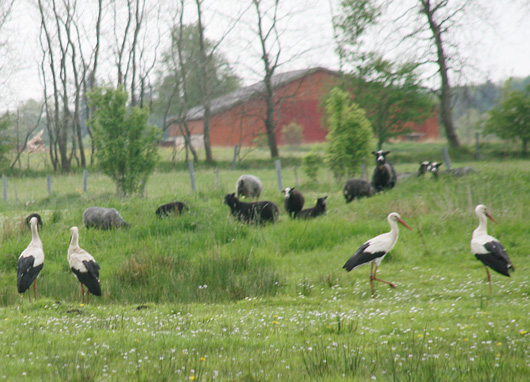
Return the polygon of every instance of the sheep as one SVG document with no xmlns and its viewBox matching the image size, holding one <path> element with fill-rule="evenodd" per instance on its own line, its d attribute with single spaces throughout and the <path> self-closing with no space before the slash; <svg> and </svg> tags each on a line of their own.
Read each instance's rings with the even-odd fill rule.
<svg viewBox="0 0 530 382">
<path fill-rule="evenodd" d="M 262 184 L 259 178 L 255 176 L 249 174 L 240 176 L 236 184 L 236 193 L 238 198 L 242 196 L 249 198 L 259 198 L 262 191 Z"/>
<path fill-rule="evenodd" d="M 224 199 L 224 203 L 228 205 L 233 216 L 244 222 L 253 222 L 257 224 L 267 222 L 277 222 L 279 215 L 279 209 L 276 204 L 270 201 L 262 201 L 247 203 L 239 201 L 235 193 L 227 194 Z"/>
<path fill-rule="evenodd" d="M 287 187 L 282 191 L 284 194 L 284 206 L 290 217 L 295 217 L 297 213 L 301 211 L 303 207 L 305 200 L 301 192 L 292 188 Z"/>
<path fill-rule="evenodd" d="M 346 203 L 349 203 L 355 199 L 355 198 L 368 197 L 372 196 L 375 192 L 371 184 L 367 181 L 362 179 L 357 178 L 353 178 L 346 181 L 343 186 L 343 194 L 346 200 Z"/>
<path fill-rule="evenodd" d="M 326 202 L 327 196 L 319 198 L 318 197 L 315 207 L 306 209 L 301 211 L 297 214 L 296 214 L 295 218 L 302 219 L 309 219 L 314 218 L 323 214 L 326 212 Z"/>
<path fill-rule="evenodd" d="M 390 189 L 394 187 L 396 183 L 397 177 L 394 168 L 391 164 L 386 162 L 386 156 L 391 152 L 389 151 L 378 150 L 380 151 L 373 151 L 372 154 L 376 156 L 376 166 L 373 172 L 371 185 L 377 193 L 386 189 Z"/>
<path fill-rule="evenodd" d="M 176 201 L 174 202 L 169 203 L 159 206 L 156 210 L 156 215 L 160 218 L 169 217 L 171 213 L 172 214 L 178 215 L 182 214 L 183 211 L 189 210 L 188 206 L 185 203 Z"/>
<path fill-rule="evenodd" d="M 30 227 L 31 227 L 30 222 L 32 217 L 36 217 L 39 230 L 43 228 L 42 227 L 43 225 L 41 216 L 37 213 L 32 213 L 26 217 L 25 220 L 27 226 Z"/>
<path fill-rule="evenodd" d="M 98 207 L 94 206 L 86 209 L 83 214 L 83 222 L 87 228 L 93 227 L 105 230 L 118 227 L 129 227 L 130 225 L 126 223 L 115 208 L 110 208 Z"/>
</svg>

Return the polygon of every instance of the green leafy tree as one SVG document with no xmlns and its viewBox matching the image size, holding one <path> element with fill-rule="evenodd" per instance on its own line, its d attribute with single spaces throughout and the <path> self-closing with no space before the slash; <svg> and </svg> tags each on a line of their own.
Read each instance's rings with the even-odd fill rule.
<svg viewBox="0 0 530 382">
<path fill-rule="evenodd" d="M 8 166 L 8 162 L 7 153 L 14 148 L 14 144 L 13 140 L 9 135 L 9 129 L 11 125 L 10 115 L 6 114 L 0 117 L 0 169 L 5 170 Z"/>
<path fill-rule="evenodd" d="M 420 84 L 417 72 L 418 64 L 412 63 L 395 64 L 375 55 L 369 55 L 365 64 L 358 67 L 358 74 L 351 76 L 348 84 L 355 97 L 355 102 L 366 111 L 367 116 L 371 123 L 378 140 L 378 148 L 382 149 L 383 144 L 394 137 L 409 133 L 413 123 L 423 123 L 425 119 L 433 114 L 434 103 L 432 98 Z"/>
<path fill-rule="evenodd" d="M 133 107 L 129 110 L 127 103 L 128 96 L 126 91 L 121 88 L 116 89 L 109 87 L 105 88 L 95 88 L 89 95 L 89 101 L 94 109 L 94 114 L 89 123 L 93 130 L 94 146 L 96 150 L 95 157 L 99 167 L 103 172 L 114 180 L 118 194 L 125 196 L 142 190 L 158 159 L 157 143 L 160 137 L 158 129 L 154 126 L 147 125 L 149 110 L 145 108 Z"/>
<path fill-rule="evenodd" d="M 370 122 L 366 117 L 364 110 L 360 108 L 357 104 L 353 103 L 351 95 L 339 88 L 335 87 L 330 92 L 325 102 L 326 125 L 329 131 L 326 137 L 327 141 L 326 146 L 326 160 L 329 167 L 332 171 L 337 179 L 341 178 L 345 175 L 353 175 L 358 169 L 360 164 L 368 155 L 372 148 L 373 134 Z"/>
<path fill-rule="evenodd" d="M 494 133 L 501 138 L 506 139 L 519 139 L 522 143 L 522 154 L 526 156 L 528 143 L 530 140 L 530 85 L 528 85 L 524 91 L 516 90 L 512 90 L 511 81 L 508 81 L 505 85 L 502 98 L 500 102 L 489 111 L 489 118 L 486 123 L 485 132 Z"/>
<path fill-rule="evenodd" d="M 305 155 L 302 162 L 302 167 L 307 176 L 314 182 L 318 182 L 318 173 L 321 166 L 323 162 L 323 160 L 320 154 L 314 150 Z"/>
</svg>

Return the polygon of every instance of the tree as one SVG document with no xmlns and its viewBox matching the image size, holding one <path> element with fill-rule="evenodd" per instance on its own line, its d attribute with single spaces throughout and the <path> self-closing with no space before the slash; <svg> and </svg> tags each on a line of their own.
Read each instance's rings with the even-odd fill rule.
<svg viewBox="0 0 530 382">
<path fill-rule="evenodd" d="M 109 87 L 105 88 L 96 88 L 88 94 L 89 101 L 94 110 L 94 116 L 88 121 L 93 130 L 94 145 L 97 150 L 95 155 L 99 168 L 107 175 L 113 179 L 116 184 L 117 194 L 125 196 L 143 189 L 158 159 L 157 143 L 160 137 L 159 130 L 155 127 L 147 124 L 149 113 L 148 108 L 131 107 L 130 112 L 127 103 L 128 94 L 121 86 L 117 89 Z"/>
<path fill-rule="evenodd" d="M 376 55 L 370 55 L 366 62 L 358 67 L 358 71 L 347 83 L 355 97 L 355 102 L 366 111 L 366 114 L 372 125 L 374 132 L 378 139 L 378 148 L 382 149 L 383 144 L 393 137 L 399 136 L 410 132 L 410 123 L 422 123 L 433 113 L 434 103 L 426 90 L 421 87 L 417 71 L 418 65 L 414 63 L 407 63 L 399 64 L 390 62 Z"/>
<path fill-rule="evenodd" d="M 328 165 L 336 178 L 339 179 L 346 175 L 353 175 L 357 171 L 362 160 L 367 157 L 372 148 L 373 133 L 369 120 L 366 118 L 364 110 L 354 103 L 350 94 L 336 87 L 330 90 L 330 92 L 325 102 L 326 125 L 329 131 L 326 137 L 327 141 L 326 146 L 326 160 Z"/>
<path fill-rule="evenodd" d="M 6 169 L 9 163 L 7 156 L 8 152 L 13 149 L 13 139 L 8 135 L 8 130 L 11 124 L 11 120 L 10 115 L 6 113 L 0 117 L 0 169 Z"/>
<path fill-rule="evenodd" d="M 493 107 L 489 112 L 489 118 L 486 122 L 486 132 L 495 133 L 501 138 L 506 139 L 518 139 L 522 141 L 522 146 L 521 150 L 523 155 L 527 155 L 527 147 L 530 140 L 530 84 L 526 87 L 525 91 L 513 90 L 511 86 L 511 81 L 507 81 L 503 90 L 503 96 L 499 104 Z"/>
</svg>

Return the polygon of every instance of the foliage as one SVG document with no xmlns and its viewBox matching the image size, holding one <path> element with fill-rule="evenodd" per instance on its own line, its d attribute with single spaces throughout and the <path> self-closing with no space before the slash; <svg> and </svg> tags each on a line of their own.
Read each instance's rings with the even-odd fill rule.
<svg viewBox="0 0 530 382">
<path fill-rule="evenodd" d="M 327 141 L 326 148 L 326 160 L 329 167 L 337 179 L 339 179 L 346 175 L 353 175 L 358 169 L 363 159 L 367 157 L 372 148 L 372 144 L 373 134 L 369 120 L 366 118 L 364 110 L 356 104 L 352 102 L 350 94 L 336 87 L 330 91 L 325 103 L 326 125 L 329 131 L 326 137 Z"/>
<path fill-rule="evenodd" d="M 314 150 L 305 155 L 302 161 L 302 166 L 303 170 L 310 179 L 314 182 L 318 182 L 318 173 L 321 166 L 323 162 L 323 160 L 320 154 Z"/>
<path fill-rule="evenodd" d="M 185 101 L 187 109 L 200 105 L 202 101 L 201 94 L 201 80 L 198 62 L 200 62 L 198 29 L 197 24 L 183 25 L 183 35 L 181 43 L 184 63 L 179 62 L 177 46 L 179 35 L 178 26 L 174 28 L 171 34 L 171 46 L 162 53 L 162 71 L 155 85 L 156 98 L 153 104 L 151 119 L 161 121 L 166 112 L 173 116 L 180 115 Z M 209 86 L 212 92 L 210 98 L 212 99 L 240 88 L 241 80 L 233 71 L 227 59 L 217 50 L 208 62 L 208 73 L 210 73 Z M 210 50 L 216 45 L 215 41 L 205 39 L 206 50 Z M 183 86 L 187 86 L 185 90 L 188 99 L 184 100 L 184 91 Z M 182 73 L 186 75 L 185 84 L 182 78 Z"/>
<path fill-rule="evenodd" d="M 505 85 L 501 102 L 489 111 L 489 118 L 486 124 L 486 131 L 495 134 L 504 139 L 519 139 L 522 143 L 522 153 L 526 155 L 528 142 L 530 141 L 530 85 L 527 86 L 525 91 L 513 90 L 509 80 Z"/>
<path fill-rule="evenodd" d="M 7 157 L 8 152 L 13 149 L 14 143 L 12 138 L 9 133 L 9 129 L 11 125 L 10 115 L 6 114 L 0 117 L 0 169 L 4 170 L 7 167 L 9 159 Z"/>
<path fill-rule="evenodd" d="M 303 141 L 303 126 L 295 122 L 292 122 L 282 128 L 282 136 L 284 143 L 288 144 L 291 148 L 300 146 Z"/>
<path fill-rule="evenodd" d="M 423 123 L 426 118 L 433 115 L 434 104 L 432 99 L 421 86 L 417 72 L 418 65 L 414 63 L 405 63 L 401 64 L 393 63 L 375 55 L 370 55 L 364 65 L 358 67 L 358 73 L 350 77 L 347 84 L 355 96 L 355 101 L 365 110 L 366 114 L 372 125 L 374 132 L 378 139 L 378 148 L 382 149 L 383 143 L 388 142 L 391 138 L 409 133 L 413 123 Z"/>
<path fill-rule="evenodd" d="M 158 159 L 158 152 L 157 143 L 160 135 L 157 128 L 147 124 L 149 112 L 147 108 L 134 107 L 129 111 L 127 107 L 127 92 L 120 88 L 116 89 L 108 88 L 95 88 L 89 95 L 91 106 L 95 108 L 94 115 L 89 122 L 93 130 L 94 145 L 96 149 L 95 156 L 99 167 L 105 174 L 113 179 L 116 185 L 117 194 L 128 195 L 142 190 Z"/>
</svg>

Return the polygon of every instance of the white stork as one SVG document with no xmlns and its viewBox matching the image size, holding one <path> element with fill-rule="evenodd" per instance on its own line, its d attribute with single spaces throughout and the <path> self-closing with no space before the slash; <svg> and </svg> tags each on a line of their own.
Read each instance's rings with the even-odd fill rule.
<svg viewBox="0 0 530 382">
<path fill-rule="evenodd" d="M 362 265 L 369 263 L 371 264 L 370 281 L 370 286 L 371 294 L 373 297 L 373 280 L 384 282 L 393 288 L 397 288 L 393 283 L 380 279 L 376 278 L 376 272 L 381 262 L 387 253 L 391 251 L 398 239 L 399 231 L 397 223 L 399 223 L 411 230 L 411 229 L 401 218 L 397 212 L 392 212 L 387 217 L 387 221 L 390 223 L 391 231 L 377 236 L 364 243 L 345 264 L 343 268 L 347 270 L 348 272 Z"/>
<path fill-rule="evenodd" d="M 38 221 L 37 217 L 32 217 L 30 220 L 30 225 L 32 233 L 32 237 L 31 241 L 25 250 L 21 254 L 17 263 L 17 287 L 19 293 L 24 293 L 31 285 L 33 282 L 34 298 L 36 301 L 36 280 L 43 267 L 44 261 L 44 257 L 43 245 L 38 233 L 38 226 L 37 228 Z M 30 293 L 28 290 L 28 298 L 30 301 Z"/>
<path fill-rule="evenodd" d="M 487 217 L 495 223 L 497 223 L 489 213 L 485 205 L 476 205 L 475 213 L 479 219 L 479 225 L 473 232 L 471 243 L 471 249 L 477 259 L 481 261 L 485 266 L 491 294 L 492 290 L 491 276 L 488 267 L 503 275 L 510 277 L 509 270 L 514 271 L 515 270 L 503 246 L 498 240 L 487 233 Z"/>
<path fill-rule="evenodd" d="M 99 273 L 100 267 L 93 257 L 86 251 L 79 247 L 78 240 L 78 227 L 71 227 L 71 238 L 67 258 L 71 269 L 81 284 L 81 290 L 83 298 L 83 304 L 85 301 L 85 297 L 84 284 L 87 288 L 87 305 L 89 302 L 89 294 L 91 293 L 97 296 L 101 296 L 101 290 L 99 282 Z"/>
</svg>

